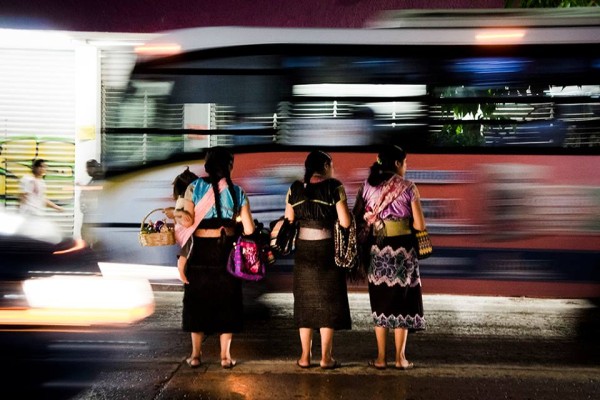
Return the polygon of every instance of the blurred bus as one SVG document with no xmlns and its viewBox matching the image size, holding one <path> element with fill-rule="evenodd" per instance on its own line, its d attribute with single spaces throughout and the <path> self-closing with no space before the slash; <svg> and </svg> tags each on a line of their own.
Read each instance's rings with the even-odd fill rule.
<svg viewBox="0 0 600 400">
<path fill-rule="evenodd" d="M 286 190 L 294 179 L 301 179 L 306 152 L 318 147 L 332 153 L 337 177 L 346 185 L 351 205 L 380 145 L 396 144 L 408 151 L 408 179 L 415 181 L 421 192 L 428 227 L 435 247 L 435 256 L 423 261 L 422 271 L 426 286 L 437 292 L 553 296 L 595 297 L 600 293 L 600 11 L 597 7 L 572 9 L 433 11 L 399 11 L 382 15 L 364 29 L 198 28 L 169 32 L 137 49 L 138 58 L 126 91 L 106 97 L 101 160 L 107 168 L 107 179 L 97 211 L 88 221 L 105 251 L 105 261 L 114 265 L 175 266 L 175 247 L 141 247 L 137 241 L 140 224 L 149 210 L 171 205 L 171 180 L 187 166 L 201 175 L 204 149 L 217 145 L 231 146 L 236 156 L 233 178 L 248 191 L 254 216 L 266 224 L 283 214 Z M 291 271 L 291 260 L 278 260 L 279 271 Z"/>
</svg>

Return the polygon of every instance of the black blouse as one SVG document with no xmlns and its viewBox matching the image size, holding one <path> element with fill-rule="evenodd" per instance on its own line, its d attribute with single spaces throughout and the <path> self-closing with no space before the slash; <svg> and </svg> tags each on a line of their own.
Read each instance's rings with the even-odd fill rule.
<svg viewBox="0 0 600 400">
<path fill-rule="evenodd" d="M 295 181 L 288 190 L 286 201 L 293 207 L 294 211 L 295 220 L 299 222 L 300 226 L 309 227 L 329 228 L 331 229 L 337 220 L 336 204 L 347 199 L 344 187 L 340 181 L 336 179 L 330 178 L 317 183 L 308 184 L 305 189 L 303 181 Z"/>
</svg>

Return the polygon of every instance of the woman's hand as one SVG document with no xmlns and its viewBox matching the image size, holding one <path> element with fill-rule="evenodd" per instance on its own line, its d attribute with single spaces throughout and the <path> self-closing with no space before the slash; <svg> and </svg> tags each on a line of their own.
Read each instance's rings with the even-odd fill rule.
<svg viewBox="0 0 600 400">
<path fill-rule="evenodd" d="M 163 211 L 167 218 L 171 219 L 175 219 L 174 212 L 175 208 L 173 207 L 167 207 L 166 209 L 165 207 Z"/>
<path fill-rule="evenodd" d="M 179 272 L 179 277 L 180 281 L 184 284 L 189 284 L 189 282 L 186 277 L 184 272 L 180 271 Z"/>
</svg>

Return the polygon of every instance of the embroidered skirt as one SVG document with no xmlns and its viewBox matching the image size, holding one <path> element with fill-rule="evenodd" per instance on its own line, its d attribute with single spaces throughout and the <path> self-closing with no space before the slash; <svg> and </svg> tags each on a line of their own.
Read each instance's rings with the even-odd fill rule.
<svg viewBox="0 0 600 400">
<path fill-rule="evenodd" d="M 382 243 L 372 245 L 370 251 L 370 263 L 368 273 L 368 286 L 373 320 L 376 326 L 388 328 L 406 328 L 410 330 L 421 330 L 426 328 L 426 322 L 424 317 L 420 276 L 418 259 L 413 248 L 410 235 L 383 238 Z"/>
<path fill-rule="evenodd" d="M 298 328 L 311 328 L 318 329 L 324 327 L 340 330 L 351 328 L 351 319 L 347 292 L 346 271 L 334 264 L 334 244 L 333 239 L 315 240 L 298 240 L 296 242 L 296 250 L 294 256 L 293 287 L 294 301 L 294 320 Z"/>
<path fill-rule="evenodd" d="M 193 237 L 193 249 L 186 268 L 186 275 L 190 284 L 184 285 L 184 290 L 182 320 L 182 329 L 187 332 L 222 333 L 233 333 L 240 332 L 243 327 L 243 308 L 242 281 L 231 276 L 226 270 L 226 264 L 229 253 L 233 245 L 233 238 L 226 238 L 224 244 L 221 238 L 205 238 Z"/>
</svg>

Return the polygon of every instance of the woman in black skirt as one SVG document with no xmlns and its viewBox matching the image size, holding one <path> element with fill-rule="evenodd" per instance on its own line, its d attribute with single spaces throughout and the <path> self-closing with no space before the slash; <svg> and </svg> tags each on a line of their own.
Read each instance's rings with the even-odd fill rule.
<svg viewBox="0 0 600 400">
<path fill-rule="evenodd" d="M 285 217 L 291 221 L 297 221 L 299 225 L 299 232 L 295 250 L 293 280 L 294 308 L 294 319 L 299 330 L 302 352 L 297 364 L 301 368 L 310 368 L 313 330 L 319 328 L 321 339 L 321 353 L 320 366 L 324 369 L 331 369 L 341 366 L 332 354 L 334 330 L 351 329 L 351 322 L 346 282 L 346 271 L 336 265 L 334 259 L 334 250 L 333 227 L 338 219 L 343 228 L 350 227 L 351 219 L 344 188 L 341 182 L 332 178 L 333 164 L 331 157 L 327 153 L 320 151 L 312 151 L 305 160 L 305 173 L 303 181 L 297 181 L 292 184 L 287 195 Z"/>
<path fill-rule="evenodd" d="M 223 147 L 215 147 L 208 150 L 205 161 L 205 170 L 208 175 L 191 183 L 186 190 L 185 199 L 192 201 L 195 206 L 202 203 L 204 216 L 192 234 L 182 247 L 178 264 L 181 279 L 184 284 L 182 323 L 183 330 L 191 333 L 192 349 L 190 357 L 186 361 L 191 368 L 201 365 L 202 343 L 206 335 L 216 333 L 220 335 L 221 364 L 222 368 L 233 368 L 237 363 L 231 356 L 230 349 L 233 333 L 241 332 L 243 325 L 242 281 L 229 274 L 226 270 L 227 261 L 234 242 L 240 233 L 236 228 L 236 217 L 240 216 L 244 234 L 252 234 L 255 228 L 247 196 L 243 189 L 232 182 L 230 175 L 233 165 L 233 155 Z M 195 213 L 200 210 L 196 206 Z"/>
<path fill-rule="evenodd" d="M 386 342 L 389 329 L 393 329 L 395 338 L 395 369 L 410 369 L 415 365 L 406 359 L 405 353 L 408 331 L 423 330 L 426 326 L 423 310 L 421 284 L 418 261 L 411 234 L 411 225 L 418 230 L 425 230 L 425 223 L 418 190 L 414 183 L 404 179 L 407 167 L 406 154 L 402 149 L 396 146 L 388 146 L 379 153 L 376 161 L 371 167 L 369 177 L 359 191 L 353 212 L 357 220 L 357 226 L 365 226 L 364 232 L 368 232 L 363 246 L 368 256 L 368 286 L 378 350 L 377 358 L 369 362 L 369 366 L 378 369 L 386 369 Z"/>
</svg>

